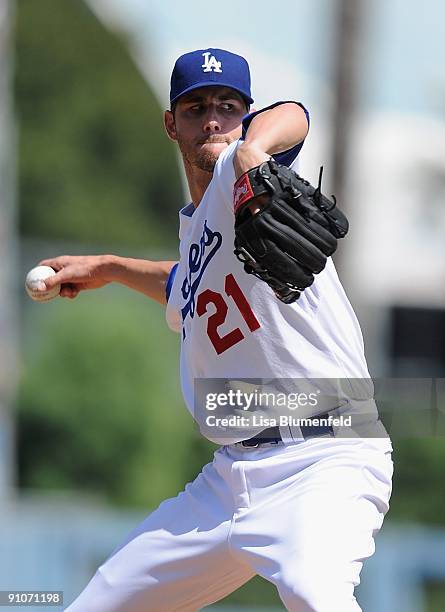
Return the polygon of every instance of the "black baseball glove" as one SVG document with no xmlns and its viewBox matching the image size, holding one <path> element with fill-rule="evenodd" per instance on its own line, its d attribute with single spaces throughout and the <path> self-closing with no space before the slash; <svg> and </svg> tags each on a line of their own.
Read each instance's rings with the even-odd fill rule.
<svg viewBox="0 0 445 612">
<path fill-rule="evenodd" d="M 244 263 L 245 271 L 256 276 L 267 283 L 273 290 L 278 298 L 285 303 L 290 303 L 298 299 L 302 290 L 311 285 L 315 275 L 324 269 L 328 257 L 334 253 L 337 247 L 337 239 L 345 236 L 348 230 L 348 220 L 336 206 L 335 196 L 330 200 L 321 193 L 321 167 L 318 187 L 315 188 L 287 167 L 270 160 L 244 173 L 236 182 L 234 188 L 235 234 L 235 256 Z M 251 204 L 260 211 L 253 212 Z"/>
</svg>

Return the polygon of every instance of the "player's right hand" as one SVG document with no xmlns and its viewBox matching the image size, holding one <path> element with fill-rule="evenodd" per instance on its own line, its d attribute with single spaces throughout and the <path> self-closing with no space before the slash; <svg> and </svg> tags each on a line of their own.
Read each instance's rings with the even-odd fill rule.
<svg viewBox="0 0 445 612">
<path fill-rule="evenodd" d="M 45 280 L 45 285 L 48 290 L 60 283 L 61 285 L 60 296 L 72 299 L 76 297 L 81 291 L 101 288 L 112 281 L 111 274 L 111 259 L 109 255 L 76 256 L 64 255 L 55 258 L 45 259 L 39 262 L 39 265 L 44 265 L 49 266 L 56 271 L 55 275 Z"/>
</svg>

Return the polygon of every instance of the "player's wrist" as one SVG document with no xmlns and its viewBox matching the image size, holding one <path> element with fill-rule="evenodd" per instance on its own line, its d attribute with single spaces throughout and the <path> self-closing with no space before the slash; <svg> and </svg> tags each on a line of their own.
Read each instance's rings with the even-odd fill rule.
<svg viewBox="0 0 445 612">
<path fill-rule="evenodd" d="M 238 178 L 247 171 L 270 159 L 270 155 L 260 146 L 255 142 L 246 141 L 239 144 L 235 153 L 234 162 L 233 160 L 236 177 Z"/>
<path fill-rule="evenodd" d="M 119 282 L 121 278 L 123 269 L 123 264 L 124 258 L 111 254 L 100 255 L 99 266 L 100 274 L 103 279 L 108 282 Z"/>
</svg>

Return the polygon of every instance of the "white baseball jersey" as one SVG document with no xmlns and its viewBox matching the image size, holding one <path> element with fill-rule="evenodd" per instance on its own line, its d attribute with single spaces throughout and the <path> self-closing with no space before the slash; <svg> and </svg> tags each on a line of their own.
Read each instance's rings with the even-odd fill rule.
<svg viewBox="0 0 445 612">
<path fill-rule="evenodd" d="M 264 282 L 246 273 L 234 254 L 233 186 L 235 181 L 233 160 L 238 141 L 231 144 L 220 156 L 215 167 L 213 177 L 197 209 L 190 204 L 180 211 L 180 260 L 176 270 L 167 305 L 167 321 L 170 327 L 182 334 L 180 369 L 182 390 L 188 409 L 198 421 L 203 412 L 196 410 L 195 379 L 352 379 L 369 379 L 360 326 L 337 275 L 333 261 L 329 259 L 325 268 L 295 302 L 289 305 L 282 303 Z M 235 442 L 257 434 L 261 427 L 243 434 L 234 432 L 232 439 L 216 437 L 201 427 L 202 434 L 218 443 Z M 316 406 L 311 414 L 320 414 Z"/>
</svg>

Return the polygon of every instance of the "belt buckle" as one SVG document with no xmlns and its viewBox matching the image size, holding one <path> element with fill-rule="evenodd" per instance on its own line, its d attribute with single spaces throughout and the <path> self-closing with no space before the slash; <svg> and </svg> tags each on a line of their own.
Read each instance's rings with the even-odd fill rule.
<svg viewBox="0 0 445 612">
<path fill-rule="evenodd" d="M 249 448 L 257 448 L 265 444 L 277 444 L 282 441 L 279 432 L 279 428 L 269 428 L 260 432 L 258 435 L 246 440 L 243 440 L 241 443 L 244 447 Z M 271 435 L 275 433 L 275 436 Z"/>
<path fill-rule="evenodd" d="M 257 442 L 252 444 L 247 444 L 249 441 L 249 439 L 241 441 L 242 446 L 246 448 L 257 448 L 260 446 L 260 442 Z"/>
</svg>

